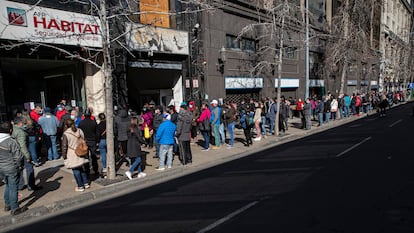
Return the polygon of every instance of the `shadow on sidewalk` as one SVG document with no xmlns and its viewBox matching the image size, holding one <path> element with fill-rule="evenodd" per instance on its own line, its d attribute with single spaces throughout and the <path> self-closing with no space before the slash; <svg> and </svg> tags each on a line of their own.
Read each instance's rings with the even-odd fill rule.
<svg viewBox="0 0 414 233">
<path fill-rule="evenodd" d="M 19 199 L 19 204 L 23 203 L 27 201 L 27 203 L 23 206 L 29 207 L 34 203 L 45 195 L 49 192 L 54 191 L 60 188 L 61 184 L 60 182 L 63 178 L 62 176 L 58 177 L 53 180 L 48 180 L 51 178 L 58 172 L 63 165 L 62 165 L 54 167 L 48 168 L 39 172 L 36 177 L 40 180 L 38 184 L 38 185 L 42 187 L 42 189 L 34 191 L 28 196 L 20 200 Z"/>
</svg>

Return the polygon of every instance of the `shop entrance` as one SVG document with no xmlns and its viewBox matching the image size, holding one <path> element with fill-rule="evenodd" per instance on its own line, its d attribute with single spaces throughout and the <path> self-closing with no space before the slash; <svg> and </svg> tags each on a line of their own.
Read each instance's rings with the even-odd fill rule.
<svg viewBox="0 0 414 233">
<path fill-rule="evenodd" d="M 183 91 L 182 85 L 181 70 L 163 69 L 139 68 L 129 68 L 127 78 L 129 107 L 134 111 L 140 112 L 145 103 L 149 103 L 152 101 L 157 105 L 168 106 L 173 99 L 176 106 L 182 101 Z"/>
<path fill-rule="evenodd" d="M 79 62 L 73 61 L 40 59 L 18 58 L 2 57 L 0 61 L 1 78 L 3 83 L 4 96 L 5 102 L 2 106 L 2 113 L 7 112 L 8 116 L 13 118 L 13 113 L 16 109 L 23 110 L 25 103 L 31 102 L 37 104 L 54 108 L 61 99 L 66 99 L 69 104 L 71 100 L 81 100 L 80 87 L 82 87 L 81 78 L 83 66 Z"/>
</svg>

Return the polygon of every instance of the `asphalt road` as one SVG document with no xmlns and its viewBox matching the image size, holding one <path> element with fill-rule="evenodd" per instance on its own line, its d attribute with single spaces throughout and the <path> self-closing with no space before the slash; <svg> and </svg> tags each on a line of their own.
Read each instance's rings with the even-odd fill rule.
<svg viewBox="0 0 414 233">
<path fill-rule="evenodd" d="M 380 118 L 375 115 L 317 134 L 276 147 L 241 159 L 120 197 L 40 221 L 16 230 L 13 232 L 142 232 L 146 233 L 193 232 L 218 232 L 327 233 L 387 233 L 414 232 L 414 140 L 414 119 L 412 115 L 414 104 L 407 104 L 390 110 L 386 117 Z"/>
</svg>

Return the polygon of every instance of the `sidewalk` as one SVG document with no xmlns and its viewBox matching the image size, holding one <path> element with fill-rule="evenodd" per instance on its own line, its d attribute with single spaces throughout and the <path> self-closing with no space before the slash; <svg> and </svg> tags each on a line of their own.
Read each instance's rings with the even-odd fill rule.
<svg viewBox="0 0 414 233">
<path fill-rule="evenodd" d="M 173 167 L 164 171 L 156 171 L 154 167 L 158 167 L 158 160 L 153 158 L 154 154 L 154 149 L 143 148 L 147 153 L 147 165 L 145 168 L 146 177 L 138 179 L 136 178 L 130 181 L 124 174 L 127 169 L 124 163 L 119 169 L 115 180 L 108 180 L 104 178 L 99 178 L 91 183 L 91 188 L 81 193 L 74 191 L 76 184 L 71 170 L 64 168 L 63 163 L 63 159 L 48 162 L 40 167 L 35 168 L 36 178 L 36 183 L 44 188 L 34 192 L 30 192 L 26 189 L 19 192 L 22 196 L 19 198 L 20 206 L 27 206 L 29 210 L 17 216 L 11 216 L 9 212 L 3 212 L 4 204 L 3 195 L 0 195 L 0 229 L 5 230 L 6 227 L 11 227 L 15 224 L 22 223 L 35 220 L 41 216 L 54 213 L 60 210 L 74 208 L 97 201 L 117 196 L 163 182 L 223 163 L 246 156 L 252 153 L 264 150 L 268 148 L 316 133 L 354 121 L 366 116 L 366 114 L 362 114 L 358 117 L 352 117 L 345 119 L 332 121 L 328 124 L 321 127 L 317 127 L 317 122 L 312 120 L 313 126 L 311 130 L 298 129 L 301 123 L 299 118 L 289 119 L 289 128 L 284 135 L 276 136 L 268 136 L 260 141 L 254 141 L 253 146 L 245 147 L 238 139 L 244 140 L 244 135 L 242 130 L 236 129 L 235 134 L 235 145 L 233 149 L 226 149 L 226 147 L 216 150 L 211 150 L 207 152 L 201 151 L 202 147 L 196 144 L 191 144 L 193 159 L 193 163 L 188 166 L 182 166 L 177 157 L 174 156 Z M 0 182 L 0 193 L 3 194 L 5 185 Z M 202 140 L 200 134 L 198 140 Z"/>
</svg>

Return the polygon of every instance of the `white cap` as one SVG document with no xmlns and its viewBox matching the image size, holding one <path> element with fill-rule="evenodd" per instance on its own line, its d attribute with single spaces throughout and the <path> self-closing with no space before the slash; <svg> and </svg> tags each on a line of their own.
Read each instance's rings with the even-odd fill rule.
<svg viewBox="0 0 414 233">
<path fill-rule="evenodd" d="M 215 100 L 212 100 L 211 104 L 213 104 L 217 105 L 218 103 L 218 101 L 214 99 Z"/>
</svg>

